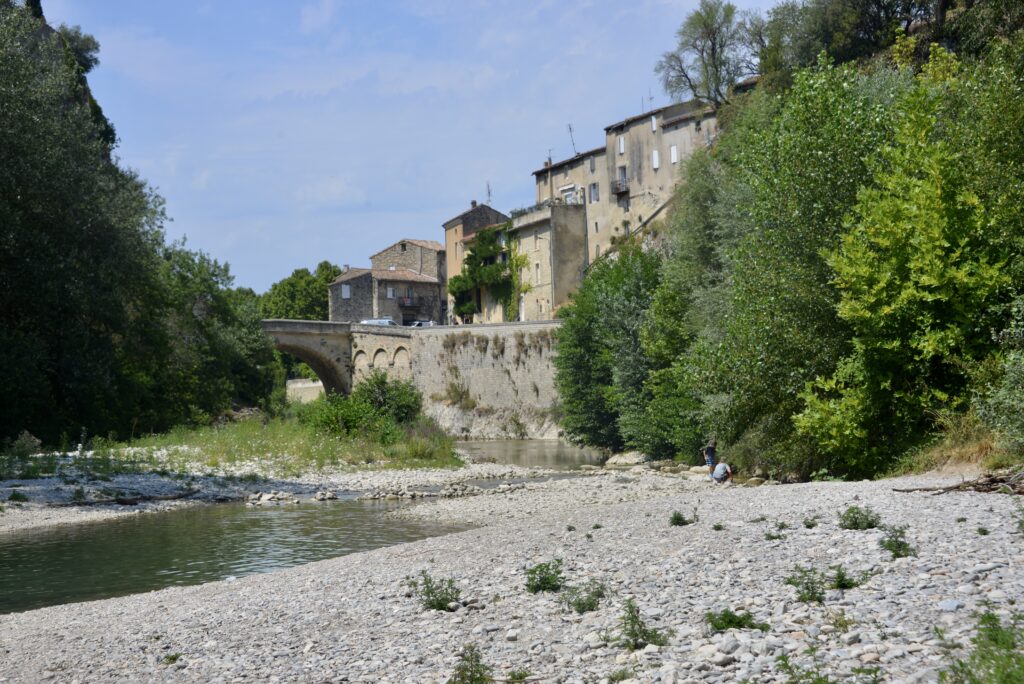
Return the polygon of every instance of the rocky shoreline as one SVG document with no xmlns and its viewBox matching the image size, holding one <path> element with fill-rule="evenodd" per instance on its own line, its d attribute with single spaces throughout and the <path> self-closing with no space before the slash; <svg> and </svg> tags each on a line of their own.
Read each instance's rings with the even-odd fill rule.
<svg viewBox="0 0 1024 684">
<path fill-rule="evenodd" d="M 1014 504 L 1007 495 L 954 492 L 943 495 L 892 492 L 894 487 L 950 485 L 954 479 L 931 476 L 856 483 L 814 483 L 774 487 L 715 486 L 704 481 L 639 469 L 530 483 L 501 495 L 439 499 L 398 513 L 482 525 L 473 530 L 236 580 L 8 615 L 0 623 L 0 681 L 260 681 L 444 682 L 451 674 L 461 648 L 475 643 L 500 681 L 516 670 L 531 672 L 530 681 L 603 682 L 613 674 L 644 682 L 790 682 L 779 669 L 779 656 L 787 655 L 798 668 L 818 667 L 836 681 L 852 681 L 855 668 L 877 668 L 878 682 L 935 682 L 947 658 L 947 643 L 966 644 L 984 605 L 1005 616 L 1021 608 L 1012 602 L 1024 594 L 1024 540 L 1015 527 Z M 524 587 L 528 567 L 559 557 L 569 584 L 598 580 L 610 590 L 595 612 L 568 612 L 556 593 L 529 594 Z M 918 555 L 895 559 L 879 546 L 882 531 L 840 529 L 837 514 L 850 505 L 872 508 L 885 524 L 903 525 Z M 797 601 L 797 590 L 785 582 L 798 565 L 826 573 L 839 564 L 864 582 L 854 589 L 825 591 L 823 603 Z M 425 570 L 434 578 L 453 578 L 465 605 L 453 612 L 422 610 L 404 580 Z M 634 599 L 647 625 L 672 633 L 666 644 L 630 652 L 614 643 L 625 600 Z M 712 635 L 703 616 L 726 608 L 748 612 L 768 630 L 734 629 Z M 675 510 L 698 519 L 685 527 L 668 524 Z"/>
</svg>

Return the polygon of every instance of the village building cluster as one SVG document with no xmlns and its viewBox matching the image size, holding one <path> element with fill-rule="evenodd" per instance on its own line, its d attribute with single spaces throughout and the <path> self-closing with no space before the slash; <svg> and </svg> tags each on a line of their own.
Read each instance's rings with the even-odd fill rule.
<svg viewBox="0 0 1024 684">
<path fill-rule="evenodd" d="M 535 205 L 505 213 L 474 200 L 468 209 L 443 224 L 444 242 L 414 239 L 401 240 L 372 256 L 370 268 L 343 268 L 343 272 L 329 287 L 331 321 L 389 320 L 399 325 L 486 323 L 550 320 L 581 283 L 588 266 L 613 250 L 615 245 L 662 215 L 670 202 L 685 159 L 696 150 L 709 147 L 717 134 L 717 121 L 712 110 L 694 101 L 668 105 L 621 121 L 604 128 L 605 144 L 556 163 L 548 160 L 535 172 Z M 464 273 L 465 263 L 484 231 L 495 231 L 502 251 L 486 259 L 484 265 L 511 263 L 517 270 L 514 287 L 490 288 L 482 285 L 462 294 L 460 302 L 449 291 L 449 279 Z"/>
</svg>

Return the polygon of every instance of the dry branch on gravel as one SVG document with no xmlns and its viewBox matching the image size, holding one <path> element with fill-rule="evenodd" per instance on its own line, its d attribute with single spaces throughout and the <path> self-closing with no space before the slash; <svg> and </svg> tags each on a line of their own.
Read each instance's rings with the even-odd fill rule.
<svg viewBox="0 0 1024 684">
<path fill-rule="evenodd" d="M 895 488 L 894 492 L 932 492 L 936 495 L 957 491 L 972 491 L 988 493 L 1010 493 L 1024 496 L 1024 469 L 1013 471 L 1004 471 L 990 474 L 971 480 L 966 481 L 953 485 L 942 487 Z"/>
</svg>

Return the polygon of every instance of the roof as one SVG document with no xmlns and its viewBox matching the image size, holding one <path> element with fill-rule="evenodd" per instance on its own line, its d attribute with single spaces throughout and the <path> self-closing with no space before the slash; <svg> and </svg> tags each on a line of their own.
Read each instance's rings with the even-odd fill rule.
<svg viewBox="0 0 1024 684">
<path fill-rule="evenodd" d="M 331 284 L 347 282 L 369 274 L 373 279 L 402 282 L 414 282 L 435 284 L 439 283 L 438 279 L 406 269 L 379 269 L 351 268 L 336 278 Z"/>
<path fill-rule="evenodd" d="M 533 175 L 538 175 L 554 169 L 573 164 L 586 158 L 594 155 L 606 153 L 606 146 L 601 146 L 588 151 L 579 153 L 572 157 L 546 166 L 533 172 Z"/>
<path fill-rule="evenodd" d="M 641 120 L 649 120 L 651 116 L 663 115 L 664 118 L 676 117 L 688 111 L 698 109 L 703 110 L 701 103 L 695 100 L 691 100 L 686 102 L 675 103 L 640 114 L 632 116 L 614 124 L 605 127 L 606 133 L 612 130 L 626 127 Z"/>
<path fill-rule="evenodd" d="M 485 225 L 491 225 L 495 223 L 502 223 L 511 220 L 508 216 L 494 209 L 488 205 L 482 204 L 475 204 L 465 211 L 443 223 L 444 230 L 447 230 L 452 227 L 458 222 L 462 222 L 464 230 L 468 232 L 474 231 Z M 476 220 L 472 221 L 465 221 L 472 216 L 476 215 Z M 497 221 L 488 219 L 497 219 Z"/>
<path fill-rule="evenodd" d="M 662 127 L 673 125 L 690 119 L 699 118 L 708 115 L 713 115 L 713 110 L 709 107 L 698 109 L 693 109 L 671 117 L 663 119 Z"/>
<path fill-rule="evenodd" d="M 393 243 L 384 249 L 372 255 L 371 254 L 371 259 L 376 256 L 385 252 L 398 244 L 405 243 L 415 245 L 425 249 L 429 249 L 440 252 L 444 252 L 445 248 L 442 244 L 436 241 L 415 239 L 404 239 Z"/>
</svg>

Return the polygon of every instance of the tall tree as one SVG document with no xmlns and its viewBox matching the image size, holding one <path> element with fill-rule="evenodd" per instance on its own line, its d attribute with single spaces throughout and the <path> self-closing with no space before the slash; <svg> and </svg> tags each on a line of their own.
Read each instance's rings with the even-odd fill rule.
<svg viewBox="0 0 1024 684">
<path fill-rule="evenodd" d="M 677 32 L 678 44 L 675 50 L 664 54 L 654 70 L 661 78 L 666 92 L 674 98 L 679 99 L 690 96 L 709 105 L 715 110 L 728 101 L 730 88 L 744 76 L 752 74 L 749 47 L 745 39 L 747 34 L 733 4 L 720 0 L 701 0 L 699 7 L 687 17 Z"/>
<path fill-rule="evenodd" d="M 287 277 L 273 284 L 261 299 L 261 313 L 266 318 L 309 320 L 329 320 L 329 285 L 341 272 L 341 268 L 325 260 L 318 264 L 313 274 L 306 268 L 296 269 Z"/>
</svg>

